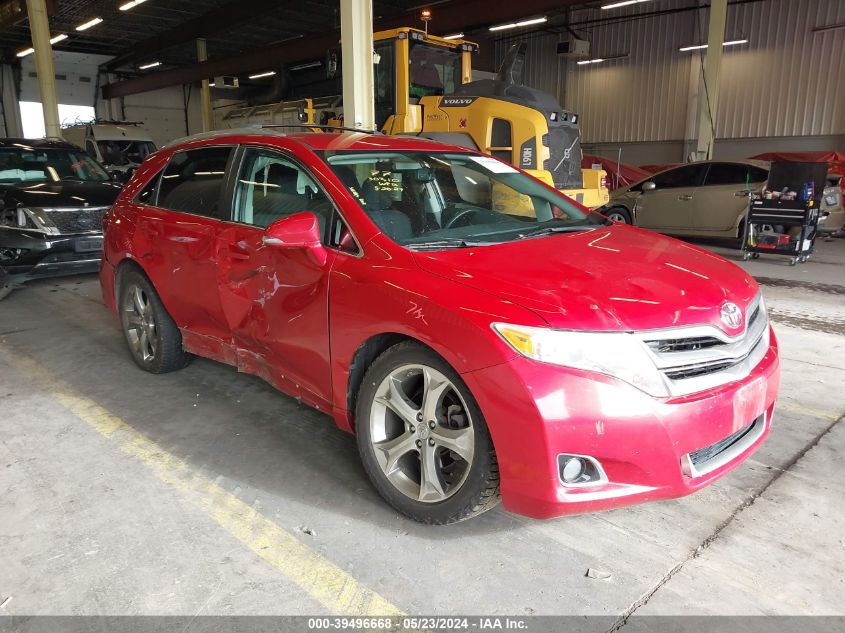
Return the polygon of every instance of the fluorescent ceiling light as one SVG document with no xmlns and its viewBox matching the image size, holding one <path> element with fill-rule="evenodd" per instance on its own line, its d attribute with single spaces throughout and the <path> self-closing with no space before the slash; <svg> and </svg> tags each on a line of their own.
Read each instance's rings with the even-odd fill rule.
<svg viewBox="0 0 845 633">
<path fill-rule="evenodd" d="M 319 61 L 314 61 L 301 64 L 290 67 L 289 70 L 293 71 L 302 70 L 310 68 L 320 67 L 322 64 L 322 62 L 318 60 Z"/>
<path fill-rule="evenodd" d="M 580 65 L 584 65 L 598 63 L 603 62 L 606 60 L 603 58 L 594 58 L 596 59 L 578 61 L 577 64 Z"/>
<path fill-rule="evenodd" d="M 28 48 L 23 50 L 16 53 L 16 56 L 21 58 L 33 53 L 34 53 L 34 48 Z"/>
<path fill-rule="evenodd" d="M 459 33 L 448 35 L 443 36 L 443 39 L 448 40 L 460 39 L 464 37 L 464 33 L 462 32 L 460 33 Z"/>
<path fill-rule="evenodd" d="M 702 45 L 695 45 L 683 47 L 679 49 L 681 52 L 685 52 L 693 50 L 699 50 L 708 48 L 707 43 Z M 747 43 L 749 41 L 746 39 L 741 39 L 739 40 L 735 40 L 723 42 L 723 46 L 729 46 L 743 44 Z"/>
<path fill-rule="evenodd" d="M 50 44 L 55 44 L 68 38 L 68 34 L 59 34 L 50 39 Z"/>
<path fill-rule="evenodd" d="M 161 65 L 161 61 L 156 61 L 143 65 L 139 66 L 139 70 L 143 70 L 159 66 Z"/>
<path fill-rule="evenodd" d="M 534 18 L 516 22 L 500 25 L 489 27 L 489 31 L 497 31 L 509 29 L 543 23 L 547 21 L 547 19 L 544 15 L 544 17 Z"/>
<path fill-rule="evenodd" d="M 267 71 L 269 72 L 265 72 L 249 76 L 249 79 L 255 79 L 267 77 L 272 76 L 276 74 L 275 71 Z"/>
<path fill-rule="evenodd" d="M 76 29 L 78 31 L 84 31 L 103 22 L 102 18 L 97 17 L 77 26 Z"/>
<path fill-rule="evenodd" d="M 604 5 L 600 7 L 603 10 L 611 9 L 640 3 L 649 1 L 651 0 L 624 0 L 610 4 Z"/>
<path fill-rule="evenodd" d="M 207 85 L 209 85 L 209 87 L 214 87 L 216 85 L 215 82 L 211 82 Z"/>
<path fill-rule="evenodd" d="M 118 8 L 122 11 L 127 11 L 141 4 L 147 0 L 132 0 L 124 4 Z"/>
</svg>

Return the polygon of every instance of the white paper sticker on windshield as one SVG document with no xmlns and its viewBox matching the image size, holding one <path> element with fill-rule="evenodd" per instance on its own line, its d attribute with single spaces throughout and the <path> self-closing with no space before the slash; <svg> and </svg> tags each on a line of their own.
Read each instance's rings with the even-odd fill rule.
<svg viewBox="0 0 845 633">
<path fill-rule="evenodd" d="M 493 158 L 484 156 L 471 156 L 470 158 L 477 163 L 494 173 L 517 173 L 516 169 L 509 165 Z"/>
</svg>

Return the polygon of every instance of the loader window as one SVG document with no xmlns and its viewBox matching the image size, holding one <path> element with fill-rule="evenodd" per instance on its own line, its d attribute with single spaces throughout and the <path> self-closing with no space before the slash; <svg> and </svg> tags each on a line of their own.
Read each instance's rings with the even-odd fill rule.
<svg viewBox="0 0 845 633">
<path fill-rule="evenodd" d="M 460 84 L 461 78 L 461 50 L 432 45 L 418 40 L 414 40 L 409 43 L 410 49 L 410 98 L 417 99 L 424 96 L 452 94 Z"/>
<path fill-rule="evenodd" d="M 384 43 L 375 44 L 374 51 L 379 57 L 378 63 L 375 67 L 374 78 L 374 100 L 376 124 L 376 129 L 382 129 L 390 116 L 396 113 L 396 86 L 395 75 L 396 61 L 395 44 L 392 40 Z"/>
</svg>

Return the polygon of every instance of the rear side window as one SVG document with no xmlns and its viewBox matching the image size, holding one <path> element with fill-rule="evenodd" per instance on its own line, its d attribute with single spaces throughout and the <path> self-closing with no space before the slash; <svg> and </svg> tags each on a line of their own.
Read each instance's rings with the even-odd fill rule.
<svg viewBox="0 0 845 633">
<path fill-rule="evenodd" d="M 232 153 L 232 147 L 208 147 L 178 152 L 173 155 L 162 175 L 159 187 L 157 206 L 172 210 L 185 212 L 204 216 L 228 219 L 228 210 L 221 209 L 220 200 L 228 162 Z"/>
<path fill-rule="evenodd" d="M 707 168 L 707 164 L 692 164 L 676 168 L 655 176 L 651 179 L 659 189 L 668 188 L 680 188 L 697 187 L 701 185 L 705 172 Z"/>
<path fill-rule="evenodd" d="M 706 179 L 705 185 L 743 185 L 747 182 L 754 182 L 754 179 L 750 177 L 748 166 L 740 164 L 728 163 L 711 163 Z"/>
</svg>

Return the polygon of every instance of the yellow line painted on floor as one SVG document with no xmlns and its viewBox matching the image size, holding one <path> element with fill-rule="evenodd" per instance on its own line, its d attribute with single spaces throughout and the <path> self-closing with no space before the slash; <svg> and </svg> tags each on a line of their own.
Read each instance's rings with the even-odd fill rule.
<svg viewBox="0 0 845 633">
<path fill-rule="evenodd" d="M 363 585 L 350 575 L 220 486 L 193 471 L 187 463 L 169 453 L 94 401 L 84 396 L 32 359 L 0 346 L 0 358 L 24 375 L 40 383 L 66 408 L 104 437 L 115 443 L 122 452 L 140 461 L 160 479 L 201 508 L 225 530 L 327 608 L 332 614 L 361 616 L 402 615 L 400 610 L 381 596 Z"/>
<path fill-rule="evenodd" d="M 820 419 L 835 421 L 843 417 L 843 413 L 839 413 L 832 411 L 818 409 L 789 401 L 782 400 L 777 402 L 775 409 L 775 417 L 778 411 L 784 411 L 792 413 L 804 415 Z"/>
</svg>

